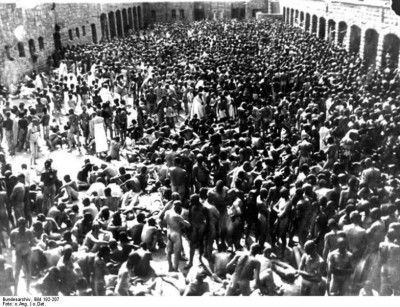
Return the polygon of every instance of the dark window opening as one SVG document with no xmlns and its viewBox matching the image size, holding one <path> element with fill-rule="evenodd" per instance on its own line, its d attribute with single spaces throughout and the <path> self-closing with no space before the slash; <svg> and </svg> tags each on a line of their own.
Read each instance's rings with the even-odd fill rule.
<svg viewBox="0 0 400 307">
<path fill-rule="evenodd" d="M 73 34 L 71 29 L 69 29 L 68 32 L 69 36 L 69 40 L 73 40 Z"/>
<path fill-rule="evenodd" d="M 44 50 L 44 41 L 43 37 L 40 37 L 38 38 L 39 50 Z"/>
<path fill-rule="evenodd" d="M 183 9 L 180 9 L 180 19 L 185 19 L 185 13 Z"/>
<path fill-rule="evenodd" d="M 22 42 L 18 42 L 17 46 L 19 54 L 19 57 L 25 57 L 25 55 L 24 44 Z"/>
<path fill-rule="evenodd" d="M 176 19 L 176 10 L 172 10 L 171 13 L 171 15 L 172 19 Z"/>
<path fill-rule="evenodd" d="M 38 54 L 37 56 L 36 51 L 35 43 L 33 39 L 30 39 L 28 42 L 30 56 L 31 56 L 33 63 L 36 63 L 38 58 Z"/>
<path fill-rule="evenodd" d="M 86 36 L 86 31 L 85 26 L 82 26 L 82 35 L 85 36 Z"/>
<path fill-rule="evenodd" d="M 76 35 L 78 39 L 80 37 L 80 33 L 79 28 L 76 28 Z"/>
</svg>

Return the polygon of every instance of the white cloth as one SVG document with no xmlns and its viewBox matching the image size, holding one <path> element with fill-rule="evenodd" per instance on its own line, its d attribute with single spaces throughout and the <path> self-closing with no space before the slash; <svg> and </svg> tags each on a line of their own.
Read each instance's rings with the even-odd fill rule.
<svg viewBox="0 0 400 307">
<path fill-rule="evenodd" d="M 95 123 L 94 126 L 94 130 L 96 149 L 96 153 L 98 153 L 108 151 L 108 147 L 106 134 L 103 123 Z"/>
<path fill-rule="evenodd" d="M 191 111 L 191 119 L 196 113 L 199 120 L 205 116 L 205 107 L 203 102 L 201 98 L 197 95 L 194 99 Z"/>
</svg>

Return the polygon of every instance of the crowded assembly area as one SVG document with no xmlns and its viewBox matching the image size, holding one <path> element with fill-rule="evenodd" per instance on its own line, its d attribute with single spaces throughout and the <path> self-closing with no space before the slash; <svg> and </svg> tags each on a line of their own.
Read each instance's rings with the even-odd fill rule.
<svg viewBox="0 0 400 307">
<path fill-rule="evenodd" d="M 395 296 L 400 294 L 400 143 L 399 71 L 388 56 L 385 67 L 372 68 L 356 54 L 349 53 L 341 44 L 336 45 L 280 20 L 233 19 L 167 23 L 158 23 L 123 38 L 103 39 L 98 43 L 65 47 L 57 53 L 51 71 L 27 73 L 15 91 L 2 86 L 0 209 L 0 295 L 89 296 Z"/>
</svg>

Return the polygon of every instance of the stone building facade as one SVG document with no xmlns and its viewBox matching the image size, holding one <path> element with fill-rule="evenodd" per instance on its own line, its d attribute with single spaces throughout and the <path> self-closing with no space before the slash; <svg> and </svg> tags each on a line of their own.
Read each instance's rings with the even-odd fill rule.
<svg viewBox="0 0 400 307">
<path fill-rule="evenodd" d="M 321 38 L 336 44 L 341 44 L 351 53 L 357 54 L 366 61 L 367 64 L 380 68 L 391 67 L 395 68 L 399 67 L 400 34 L 400 16 L 397 16 L 391 8 L 391 1 L 384 0 L 280 0 L 283 17 L 286 23 L 303 28 L 304 30 L 314 34 Z"/>
<path fill-rule="evenodd" d="M 145 25 L 142 3 L 132 2 L 134 3 L 108 4 L 100 4 L 68 3 L 58 4 L 46 3 L 37 5 L 31 8 L 18 7 L 15 3 L 10 4 L 0 3 L 0 82 L 8 85 L 17 82 L 25 74 L 33 70 L 45 70 L 49 59 L 57 48 L 73 45 L 96 43 L 100 41 L 103 37 L 124 36 L 135 29 L 142 29 Z"/>
<path fill-rule="evenodd" d="M 49 60 L 56 50 L 67 46 L 96 43 L 104 39 L 111 39 L 115 37 L 123 37 L 135 31 L 145 28 L 155 22 L 175 22 L 180 21 L 187 22 L 205 19 L 255 18 L 256 12 L 269 13 L 279 0 L 247 0 L 243 1 L 227 0 L 217 0 L 218 1 L 174 2 L 141 2 L 133 1 L 129 3 L 55 3 L 33 4 L 29 7 L 19 7 L 14 3 L 0 3 L 0 82 L 7 84 L 16 83 L 26 74 L 33 70 L 42 71 L 48 67 Z"/>
</svg>

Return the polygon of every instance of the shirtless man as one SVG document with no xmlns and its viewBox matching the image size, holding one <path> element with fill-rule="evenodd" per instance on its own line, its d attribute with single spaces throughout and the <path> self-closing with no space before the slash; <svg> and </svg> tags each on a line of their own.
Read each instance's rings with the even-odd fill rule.
<svg viewBox="0 0 400 307">
<path fill-rule="evenodd" d="M 343 237 L 345 236 L 343 232 L 339 230 L 337 223 L 334 219 L 330 219 L 328 222 L 328 227 L 329 227 L 331 231 L 326 234 L 324 238 L 324 242 L 323 257 L 324 261 L 326 261 L 330 252 L 336 249 L 337 249 L 337 241 L 339 237 Z"/>
<path fill-rule="evenodd" d="M 381 295 L 392 295 L 396 296 L 400 295 L 400 247 L 396 239 L 396 232 L 390 228 L 386 236 L 387 241 L 380 243 L 380 257 L 382 262 L 381 275 Z"/>
<path fill-rule="evenodd" d="M 11 176 L 10 179 L 11 181 L 15 182 L 15 185 L 10 196 L 9 195 L 9 200 L 12 205 L 14 212 L 15 217 L 17 220 L 21 217 L 24 217 L 24 207 L 25 191 L 25 187 L 23 183 L 21 178 L 16 178 L 15 176 Z"/>
<path fill-rule="evenodd" d="M 266 200 L 268 195 L 268 191 L 266 189 L 262 189 L 260 190 L 260 194 L 256 199 L 256 204 L 258 211 L 258 217 L 257 230 L 256 239 L 262 247 L 267 240 L 267 237 L 269 233 L 268 229 L 269 223 L 269 209 L 267 205 Z"/>
<path fill-rule="evenodd" d="M 23 267 L 26 278 L 26 287 L 28 294 L 30 290 L 31 274 L 31 248 L 34 244 L 34 236 L 31 230 L 26 228 L 26 220 L 23 218 L 18 218 L 18 227 L 11 232 L 10 237 L 11 244 L 15 249 L 16 262 L 15 267 L 15 274 L 14 295 L 18 295 L 18 289 L 19 277 L 21 269 Z"/>
<path fill-rule="evenodd" d="M 304 139 L 299 143 L 298 147 L 299 165 L 300 166 L 302 166 L 304 164 L 309 162 L 313 146 L 311 145 L 313 144 L 308 141 L 308 136 L 306 135 L 302 137 Z"/>
<path fill-rule="evenodd" d="M 129 296 L 130 294 L 129 290 L 131 277 L 134 267 L 138 264 L 140 260 L 140 256 L 136 253 L 134 253 L 129 255 L 128 260 L 122 264 L 120 270 L 119 268 L 117 283 L 115 290 L 115 294 L 118 295 L 125 296 Z"/>
<path fill-rule="evenodd" d="M 346 235 L 349 244 L 348 249 L 352 254 L 354 263 L 357 263 L 361 258 L 364 252 L 366 245 L 366 231 L 360 226 L 361 220 L 361 216 L 358 211 L 354 211 L 350 213 L 350 218 L 351 224 L 343 226 L 343 231 Z"/>
<path fill-rule="evenodd" d="M 275 261 L 271 258 L 276 257 L 272 252 L 272 246 L 268 243 L 266 243 L 266 247 L 264 249 L 262 257 L 259 257 L 261 265 L 260 272 L 260 288 L 261 294 L 266 295 L 281 295 L 284 293 L 275 285 L 274 279 L 273 272 L 275 268 Z"/>
<path fill-rule="evenodd" d="M 67 296 L 72 294 L 75 289 L 78 279 L 82 276 L 82 271 L 78 263 L 74 262 L 73 257 L 72 259 L 73 250 L 70 245 L 65 245 L 63 252 L 63 256 L 59 260 L 56 267 L 57 267 L 60 273 L 60 282 L 61 280 L 60 286 L 61 286 L 60 290 L 63 294 Z"/>
<path fill-rule="evenodd" d="M 209 283 L 204 281 L 208 274 L 205 270 L 201 270 L 197 273 L 196 278 L 196 280 L 191 282 L 187 285 L 184 293 L 183 296 L 201 296 L 209 292 L 210 292 Z"/>
<path fill-rule="evenodd" d="M 0 191 L 0 226 L 1 224 L 0 231 L 0 255 L 2 252 L 2 247 L 6 248 L 6 244 L 3 235 L 3 230 L 6 230 L 7 234 L 11 233 L 10 232 L 10 228 L 6 204 L 7 200 L 7 196 L 6 191 Z"/>
<path fill-rule="evenodd" d="M 281 188 L 280 193 L 280 198 L 278 202 L 274 205 L 273 210 L 276 212 L 278 220 L 278 233 L 281 239 L 281 256 L 283 259 L 286 248 L 287 240 L 286 242 L 286 237 L 289 224 L 289 213 L 291 209 L 292 204 L 289 195 L 289 190 L 285 188 Z"/>
<path fill-rule="evenodd" d="M 220 215 L 220 214 L 216 207 L 210 204 L 207 199 L 203 204 L 204 208 L 207 210 L 208 218 L 209 223 L 208 221 L 207 230 L 206 228 L 207 235 L 205 239 L 205 253 L 204 255 L 209 261 L 212 254 L 213 246 L 215 240 L 217 236 L 218 226 Z"/>
<path fill-rule="evenodd" d="M 346 295 L 348 290 L 349 286 L 350 277 L 353 272 L 352 258 L 352 254 L 346 249 L 347 243 L 345 238 L 337 238 L 337 249 L 333 251 L 329 254 L 328 263 L 328 273 L 329 291 L 330 295 L 335 296 L 341 296 Z"/>
<path fill-rule="evenodd" d="M 334 140 L 335 139 L 331 136 L 329 136 L 327 140 L 328 145 L 326 149 L 325 148 L 325 152 L 327 160 L 323 167 L 323 169 L 327 169 L 330 170 L 337 159 L 338 157 L 338 147 Z"/>
<path fill-rule="evenodd" d="M 227 207 L 229 203 L 228 192 L 228 187 L 224 186 L 223 180 L 219 180 L 216 184 L 215 188 L 210 190 L 208 193 L 208 202 L 216 207 L 220 214 L 219 224 L 218 243 L 222 244 L 226 244 L 225 240 L 226 236 L 229 216 L 228 217 Z"/>
<path fill-rule="evenodd" d="M 200 248 L 199 249 L 199 256 L 201 257 L 204 252 L 204 238 L 208 223 L 208 215 L 207 210 L 201 203 L 197 194 L 193 194 L 190 198 L 189 218 L 189 222 L 191 227 L 190 242 L 190 257 L 189 262 L 186 268 L 190 268 L 193 264 L 193 260 L 196 247 Z"/>
<path fill-rule="evenodd" d="M 167 225 L 167 236 L 168 240 L 167 247 L 167 256 L 169 268 L 169 271 L 178 271 L 179 261 L 182 249 L 182 227 L 190 228 L 190 224 L 180 215 L 182 211 L 182 205 L 180 201 L 174 201 L 174 207 L 166 212 L 165 218 Z M 174 266 L 172 263 L 172 253 L 174 253 Z"/>
<path fill-rule="evenodd" d="M 0 255 L 0 296 L 12 296 L 12 292 L 11 288 L 14 284 L 15 281 L 12 267 L 10 265 L 6 264 L 6 262 L 3 255 Z"/>
<path fill-rule="evenodd" d="M 93 292 L 95 296 L 104 296 L 106 293 L 106 285 L 104 276 L 109 274 L 106 264 L 107 259 L 110 253 L 110 250 L 108 246 L 101 246 L 94 260 L 93 273 L 92 277 L 93 285 Z"/>
<path fill-rule="evenodd" d="M 259 244 L 255 243 L 251 246 L 249 253 L 242 253 L 237 255 L 229 262 L 227 266 L 228 268 L 236 265 L 235 270 L 227 290 L 226 296 L 239 296 L 237 295 L 249 296 L 252 291 L 250 287 L 250 282 L 254 277 L 255 281 L 255 287 L 257 288 L 260 283 L 260 269 L 261 265 L 259 260 L 257 260 L 255 256 L 261 253 L 261 248 Z"/>
<path fill-rule="evenodd" d="M 181 163 L 182 161 L 180 157 L 176 157 L 174 160 L 175 165 L 169 168 L 169 175 L 171 182 L 171 186 L 172 192 L 178 192 L 181 197 L 181 199 L 184 199 L 186 190 L 186 186 L 187 172 L 181 167 Z"/>
<path fill-rule="evenodd" d="M 145 243 L 149 251 L 155 251 L 157 242 L 159 242 L 159 247 L 165 247 L 165 243 L 162 240 L 160 230 L 157 226 L 156 221 L 154 218 L 149 218 L 146 224 L 143 226 L 141 234 L 141 242 Z"/>
<path fill-rule="evenodd" d="M 313 296 L 318 295 L 322 296 L 325 294 L 326 284 L 322 278 L 323 273 L 325 264 L 321 256 L 317 254 L 316 248 L 316 244 L 311 240 L 306 242 L 304 246 L 305 252 L 302 256 L 298 272 L 302 277 L 301 289 L 300 290 L 302 296 Z"/>
</svg>

